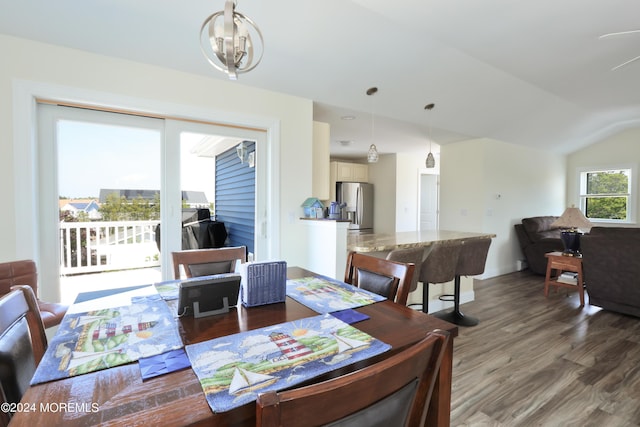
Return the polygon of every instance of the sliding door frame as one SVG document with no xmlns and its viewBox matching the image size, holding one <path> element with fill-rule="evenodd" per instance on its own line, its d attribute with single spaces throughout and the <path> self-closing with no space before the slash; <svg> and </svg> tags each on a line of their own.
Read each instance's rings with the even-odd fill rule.
<svg viewBox="0 0 640 427">
<path fill-rule="evenodd" d="M 151 99 L 135 98 L 124 95 L 15 79 L 13 83 L 13 143 L 15 187 L 14 191 L 15 197 L 14 204 L 16 223 L 16 257 L 26 259 L 33 259 L 39 267 L 40 285 L 40 295 L 43 300 L 59 301 L 60 295 L 58 269 L 49 267 L 52 257 L 43 244 L 51 245 L 43 236 L 44 231 L 40 223 L 42 208 L 40 198 L 42 187 L 39 169 L 40 161 L 55 161 L 55 159 L 43 159 L 38 147 L 37 118 L 37 103 L 42 101 L 124 113 L 159 118 L 253 130 L 264 134 L 264 155 L 258 156 L 258 168 L 264 170 L 265 193 L 262 206 L 257 207 L 257 233 L 263 241 L 264 247 L 263 253 L 256 254 L 258 259 L 277 259 L 280 254 L 279 246 L 280 190 L 279 164 L 280 152 L 280 123 L 276 118 L 208 109 L 196 106 L 170 103 Z M 180 215 L 174 208 L 173 212 L 163 212 L 169 224 L 180 220 Z M 163 164 L 167 161 L 165 156 L 169 153 L 163 153 Z M 170 278 L 163 269 L 163 278 Z M 163 258 L 163 265 L 168 265 Z"/>
</svg>

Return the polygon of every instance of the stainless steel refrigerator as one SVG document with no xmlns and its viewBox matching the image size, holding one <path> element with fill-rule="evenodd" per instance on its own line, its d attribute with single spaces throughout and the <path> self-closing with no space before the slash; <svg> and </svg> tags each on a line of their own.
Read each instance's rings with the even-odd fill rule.
<svg viewBox="0 0 640 427">
<path fill-rule="evenodd" d="M 347 204 L 343 209 L 343 218 L 351 220 L 349 230 L 353 232 L 368 233 L 373 233 L 373 184 L 366 183 L 346 182 L 338 182 L 336 185 L 336 196 L 340 204 Z"/>
</svg>

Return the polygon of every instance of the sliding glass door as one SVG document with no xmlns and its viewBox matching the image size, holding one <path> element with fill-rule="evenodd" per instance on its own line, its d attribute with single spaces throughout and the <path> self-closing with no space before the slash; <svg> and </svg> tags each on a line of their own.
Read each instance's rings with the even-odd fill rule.
<svg viewBox="0 0 640 427">
<path fill-rule="evenodd" d="M 216 157 L 237 147 L 243 141 L 250 141 L 254 147 L 252 158 L 255 175 L 252 218 L 246 218 L 247 226 L 255 232 L 253 246 L 256 255 L 267 253 L 266 234 L 266 170 L 258 160 L 265 143 L 265 133 L 248 129 L 212 125 L 187 121 L 152 118 L 126 114 L 44 104 L 38 104 L 37 185 L 39 267 L 41 279 L 53 283 L 61 283 L 59 296 L 63 302 L 71 302 L 78 292 L 151 283 L 172 278 L 171 252 L 184 248 L 184 212 L 193 209 L 208 209 L 215 215 Z"/>
<path fill-rule="evenodd" d="M 161 260 L 155 236 L 160 226 L 160 207 L 164 201 L 161 192 L 161 163 L 164 135 L 163 120 L 77 108 L 39 104 L 39 152 L 40 245 L 40 274 L 55 274 L 60 282 L 60 298 L 65 303 L 72 302 L 77 293 L 124 286 L 147 284 L 161 280 L 160 266 Z"/>
</svg>

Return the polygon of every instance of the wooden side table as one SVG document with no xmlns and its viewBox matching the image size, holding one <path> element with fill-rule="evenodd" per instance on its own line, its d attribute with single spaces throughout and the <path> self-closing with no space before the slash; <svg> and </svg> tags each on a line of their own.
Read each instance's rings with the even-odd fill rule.
<svg viewBox="0 0 640 427">
<path fill-rule="evenodd" d="M 584 295 L 584 286 L 582 264 L 582 256 L 565 256 L 560 252 L 551 252 L 544 255 L 548 259 L 544 291 L 545 297 L 548 297 L 549 286 L 563 287 L 571 289 L 578 289 L 580 300 L 580 307 L 583 307 L 585 302 Z M 561 273 L 566 271 L 577 273 L 577 283 L 573 284 L 561 282 L 558 282 L 557 278 Z M 555 270 L 556 274 L 552 276 L 552 271 Z"/>
</svg>

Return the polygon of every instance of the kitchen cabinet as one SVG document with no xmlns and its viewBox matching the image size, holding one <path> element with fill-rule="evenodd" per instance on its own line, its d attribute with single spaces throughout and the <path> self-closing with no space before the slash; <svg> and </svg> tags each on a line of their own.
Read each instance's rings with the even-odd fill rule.
<svg viewBox="0 0 640 427">
<path fill-rule="evenodd" d="M 338 182 L 342 181 L 353 182 L 368 182 L 368 165 L 364 164 L 343 162 L 334 161 L 336 162 L 331 162 L 333 170 L 335 173 L 335 181 Z"/>
<path fill-rule="evenodd" d="M 312 178 L 312 196 L 322 200 L 330 200 L 330 128 L 329 124 L 315 121 L 313 123 Z"/>
<path fill-rule="evenodd" d="M 362 164 L 353 164 L 352 169 L 352 178 L 354 182 L 364 182 L 364 183 L 368 182 L 368 165 Z"/>
<path fill-rule="evenodd" d="M 338 161 L 332 161 L 330 164 L 330 200 L 336 200 L 336 182 L 368 182 L 368 164 L 353 163 Z"/>
</svg>

